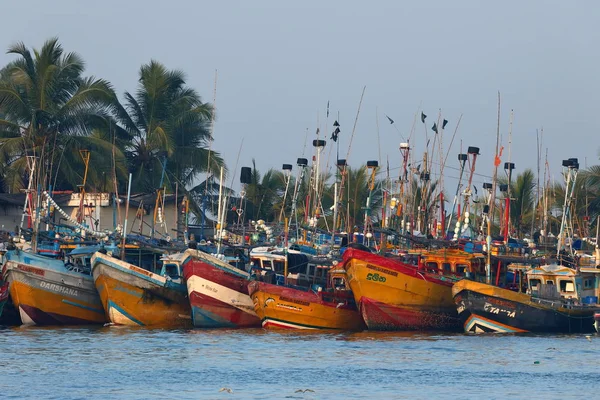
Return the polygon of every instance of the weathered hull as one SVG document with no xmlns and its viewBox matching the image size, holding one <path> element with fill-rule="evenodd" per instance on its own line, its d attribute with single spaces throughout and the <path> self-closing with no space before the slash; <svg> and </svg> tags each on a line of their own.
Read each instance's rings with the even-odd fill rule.
<svg viewBox="0 0 600 400">
<path fill-rule="evenodd" d="M 354 249 L 348 249 L 344 254 L 344 265 L 348 275 L 349 284 L 368 329 L 373 330 L 459 330 L 461 326 L 452 297 L 452 281 L 439 276 L 419 271 L 416 267 L 374 254 Z"/>
<path fill-rule="evenodd" d="M 361 330 L 366 327 L 355 305 L 354 300 L 340 294 L 336 295 L 322 292 L 318 294 L 312 291 L 307 291 L 255 281 L 249 283 L 249 291 L 254 304 L 254 310 L 261 320 L 263 328 L 280 329 L 324 329 L 347 330 Z M 324 296 L 331 297 L 325 300 Z"/>
<path fill-rule="evenodd" d="M 23 324 L 28 325 L 63 325 L 102 324 L 106 322 L 103 308 L 91 276 L 67 274 L 35 267 L 9 262 L 6 275 L 9 283 L 10 296 Z"/>
<path fill-rule="evenodd" d="M 595 319 L 594 326 L 597 332 L 600 332 L 600 312 L 596 312 L 594 315 L 594 321 Z"/>
<path fill-rule="evenodd" d="M 253 303 L 248 293 L 248 274 L 208 255 L 197 252 L 184 262 L 184 274 L 187 284 L 189 299 L 192 310 L 192 321 L 195 327 L 208 328 L 229 328 L 256 327 L 260 326 L 260 320 L 255 313 Z"/>
<path fill-rule="evenodd" d="M 524 332 L 547 333 L 588 333 L 594 331 L 594 311 L 598 309 L 594 307 L 583 307 L 565 308 L 558 302 L 536 300 L 524 293 L 519 293 L 478 282 L 463 280 L 456 283 L 453 289 L 455 303 L 465 332 L 474 333 L 519 333 Z"/>
<path fill-rule="evenodd" d="M 9 283 L 7 282 L 3 282 L 0 286 L 0 319 L 2 315 L 5 305 L 7 302 L 9 298 Z"/>
<path fill-rule="evenodd" d="M 97 253 L 92 260 L 93 265 L 92 274 L 108 320 L 113 324 L 133 326 L 178 327 L 191 327 L 191 311 L 184 284 L 174 284 L 162 276 L 147 271 L 125 262 Z"/>
</svg>

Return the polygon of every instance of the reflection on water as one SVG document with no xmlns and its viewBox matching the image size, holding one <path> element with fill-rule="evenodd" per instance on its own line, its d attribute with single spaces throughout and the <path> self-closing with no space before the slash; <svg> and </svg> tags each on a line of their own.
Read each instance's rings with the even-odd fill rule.
<svg viewBox="0 0 600 400">
<path fill-rule="evenodd" d="M 0 389 L 3 398 L 77 398 L 96 399 L 113 398 L 136 399 L 161 398 L 217 399 L 238 398 L 356 399 L 367 398 L 504 398 L 508 397 L 547 398 L 569 398 L 594 397 L 600 390 L 596 364 L 600 348 L 600 336 L 481 335 L 399 332 L 361 332 L 357 333 L 288 331 L 274 332 L 260 329 L 238 330 L 164 330 L 108 326 L 55 328 L 15 327 L 0 329 Z"/>
</svg>

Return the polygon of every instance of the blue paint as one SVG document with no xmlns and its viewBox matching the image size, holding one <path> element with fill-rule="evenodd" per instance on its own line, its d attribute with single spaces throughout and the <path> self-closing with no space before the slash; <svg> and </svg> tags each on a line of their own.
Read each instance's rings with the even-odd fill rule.
<svg viewBox="0 0 600 400">
<path fill-rule="evenodd" d="M 112 308 L 114 308 L 123 315 L 127 318 L 131 320 L 133 322 L 141 326 L 145 326 L 144 325 L 143 323 L 132 316 L 123 309 L 117 305 L 112 301 L 108 300 L 108 311 Z"/>
<path fill-rule="evenodd" d="M 98 309 L 87 306 L 82 305 L 65 299 L 63 299 L 62 302 L 66 304 L 74 306 L 94 312 L 101 314 L 104 314 L 104 310 L 102 309 Z"/>
</svg>

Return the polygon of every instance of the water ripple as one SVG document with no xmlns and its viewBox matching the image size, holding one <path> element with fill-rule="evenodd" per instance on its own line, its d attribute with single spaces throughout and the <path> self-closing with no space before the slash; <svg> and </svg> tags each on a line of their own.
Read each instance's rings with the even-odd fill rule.
<svg viewBox="0 0 600 400">
<path fill-rule="evenodd" d="M 594 336 L 590 342 L 585 336 L 515 335 L 501 336 L 495 335 L 479 336 L 458 334 L 361 332 L 357 333 L 321 332 L 271 332 L 260 329 L 240 330 L 172 330 L 138 329 L 111 326 L 54 328 L 22 327 L 0 329 L 0 389 L 6 398 L 68 399 L 102 399 L 109 398 L 134 399 L 169 398 L 193 399 L 264 398 L 315 399 L 361 399 L 366 397 L 407 399 L 452 398 L 579 398 L 600 392 L 595 364 L 600 347 L 600 337 Z"/>
</svg>

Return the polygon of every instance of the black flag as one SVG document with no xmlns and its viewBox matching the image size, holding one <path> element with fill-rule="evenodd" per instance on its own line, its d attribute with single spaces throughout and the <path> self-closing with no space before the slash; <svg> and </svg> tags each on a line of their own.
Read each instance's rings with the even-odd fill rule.
<svg viewBox="0 0 600 400">
<path fill-rule="evenodd" d="M 338 126 L 334 132 L 333 132 L 331 136 L 331 140 L 334 140 L 332 141 L 337 142 L 338 136 L 340 132 L 340 130 Z"/>
<path fill-rule="evenodd" d="M 393 124 L 394 123 L 394 119 L 393 121 L 389 116 L 385 115 L 390 122 L 390 124 Z"/>
<path fill-rule="evenodd" d="M 475 195 L 479 194 L 478 193 L 476 186 L 473 186 L 473 187 L 475 191 Z"/>
<path fill-rule="evenodd" d="M 438 124 L 434 123 L 431 129 L 436 133 L 438 133 L 437 125 Z"/>
<path fill-rule="evenodd" d="M 427 118 L 427 114 L 426 116 L 422 111 L 421 115 L 421 119 L 422 123 L 425 123 L 425 119 Z"/>
<path fill-rule="evenodd" d="M 340 126 L 337 120 L 333 123 L 333 126 L 338 127 Z"/>
<path fill-rule="evenodd" d="M 445 128 L 448 122 L 448 120 L 444 119 L 443 122 L 442 129 L 446 129 Z"/>
<path fill-rule="evenodd" d="M 328 100 L 327 107 L 327 117 L 329 117 L 329 102 Z"/>
</svg>

